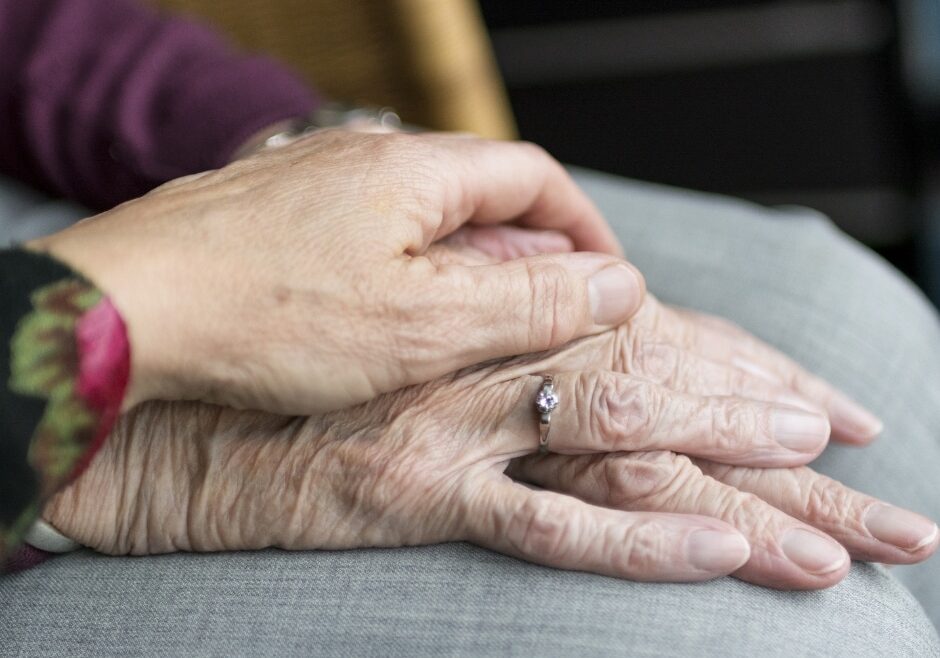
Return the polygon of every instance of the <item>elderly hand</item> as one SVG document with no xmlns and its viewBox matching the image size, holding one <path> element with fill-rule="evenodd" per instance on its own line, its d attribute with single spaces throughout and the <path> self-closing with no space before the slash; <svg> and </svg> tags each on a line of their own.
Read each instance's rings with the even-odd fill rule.
<svg viewBox="0 0 940 658">
<path fill-rule="evenodd" d="M 859 558 L 910 563 L 927 557 L 937 546 L 933 523 L 856 493 L 805 468 L 755 470 L 726 464 L 798 465 L 821 451 L 829 430 L 824 416 L 807 410 L 727 395 L 739 386 L 766 399 L 792 393 L 711 367 L 696 376 L 687 364 L 702 365 L 680 348 L 665 346 L 680 358 L 669 372 L 693 374 L 671 381 L 683 392 L 644 377 L 669 360 L 638 358 L 646 325 L 637 321 L 550 353 L 492 363 L 382 397 L 357 408 L 300 420 L 185 403 L 144 405 L 125 417 L 84 476 L 50 502 L 44 517 L 68 535 L 102 552 L 140 554 L 181 550 L 214 551 L 278 546 L 291 549 L 406 545 L 464 539 L 547 565 L 646 580 L 699 580 L 733 572 L 753 582 L 786 587 L 825 587 L 845 575 L 849 558 L 834 536 Z M 562 403 L 553 415 L 549 449 L 570 455 L 527 456 L 539 442 L 532 402 L 543 372 L 554 372 Z M 558 491 L 531 491 L 503 474 L 511 461 L 509 473 Z M 724 387 L 718 397 L 689 392 L 712 385 Z M 675 451 L 709 458 L 696 465 Z M 703 475 L 702 469 L 740 488 L 725 485 Z"/>
<path fill-rule="evenodd" d="M 443 135 L 359 134 L 334 129 L 232 164 L 223 169 L 175 181 L 143 197 L 30 246 L 49 252 L 86 275 L 112 298 L 128 325 L 132 346 L 132 379 L 126 407 L 147 399 L 194 399 L 285 413 L 310 413 L 339 408 L 491 358 L 548 349 L 620 324 L 639 308 L 644 292 L 642 276 L 618 257 L 619 245 L 599 214 L 558 163 L 533 145 Z M 553 253 L 493 264 L 437 266 L 423 256 L 429 245 L 465 224 L 492 225 L 510 220 L 539 230 L 540 251 L 559 252 L 575 248 L 602 253 Z"/>
<path fill-rule="evenodd" d="M 774 401 L 806 409 L 824 411 L 830 420 L 833 440 L 848 444 L 863 445 L 871 442 L 882 430 L 882 422 L 866 409 L 824 380 L 812 374 L 788 357 L 725 319 L 661 304 L 653 295 L 647 295 L 640 310 L 620 328 L 623 333 L 611 362 L 624 371 L 634 373 L 672 389 L 696 394 L 718 396 L 732 395 L 757 400 Z M 540 248 L 536 234 L 525 231 L 513 233 L 465 227 L 450 236 L 431 254 L 435 261 L 466 265 L 479 265 L 537 253 Z"/>
<path fill-rule="evenodd" d="M 675 452 L 642 450 L 572 457 L 563 455 L 529 456 L 513 461 L 506 472 L 515 478 L 613 509 L 703 514 L 726 520 L 749 538 L 751 558 L 735 575 L 751 582 L 774 587 L 804 589 L 823 587 L 839 582 L 849 568 L 845 548 L 855 559 L 905 565 L 925 560 L 938 548 L 938 528 L 933 521 L 854 491 L 807 468 L 748 468 L 688 457 Z M 582 369 L 593 363 L 612 364 L 615 370 L 637 374 L 671 390 L 693 394 L 775 401 L 808 410 L 825 410 L 832 423 L 833 438 L 858 446 L 870 442 L 883 428 L 878 418 L 823 380 L 728 321 L 708 315 L 662 305 L 648 294 L 642 309 L 615 333 L 586 340 L 563 351 L 549 369 Z M 502 257 L 498 244 L 472 239 L 466 229 L 448 240 L 458 248 L 440 253 L 451 261 L 467 263 Z"/>
<path fill-rule="evenodd" d="M 733 575 L 752 583 L 784 589 L 814 589 L 834 585 L 847 574 L 850 558 L 892 564 L 912 564 L 929 558 L 938 546 L 937 524 L 919 515 L 893 506 L 853 490 L 806 467 L 759 469 L 721 465 L 662 450 L 576 457 L 557 455 L 534 456 L 515 461 L 507 472 L 517 479 L 575 496 L 591 504 L 640 513 L 648 511 L 700 514 L 727 521 L 745 535 L 751 547 L 750 559 Z"/>
<path fill-rule="evenodd" d="M 849 558 L 832 534 L 859 557 L 889 562 L 912 562 L 929 556 L 937 541 L 917 535 L 918 523 L 932 527 L 926 519 L 890 508 L 803 469 L 752 470 L 703 462 L 699 468 L 670 449 L 730 462 L 802 463 L 820 448 L 796 453 L 774 441 L 775 416 L 794 413 L 808 429 L 821 417 L 800 410 L 734 398 L 709 398 L 675 392 L 647 380 L 608 369 L 629 346 L 627 330 L 592 337 L 555 353 L 492 364 L 384 396 L 356 408 L 309 418 L 286 418 L 192 403 L 147 403 L 125 416 L 86 473 L 49 503 L 43 516 L 67 535 L 101 552 L 144 554 L 179 550 L 212 551 L 280 547 L 294 549 L 394 546 L 466 540 L 542 564 L 644 580 L 699 580 L 733 572 L 753 582 L 786 587 L 825 587 L 845 575 Z M 613 452 L 605 454 L 529 456 L 539 441 L 532 401 L 544 370 L 556 372 L 562 403 L 553 416 L 549 448 L 562 453 Z M 556 490 L 532 491 L 503 474 L 512 459 L 511 474 Z M 701 468 L 741 487 L 741 491 L 704 476 Z M 899 516 L 895 526 L 883 521 L 882 509 Z"/>
</svg>

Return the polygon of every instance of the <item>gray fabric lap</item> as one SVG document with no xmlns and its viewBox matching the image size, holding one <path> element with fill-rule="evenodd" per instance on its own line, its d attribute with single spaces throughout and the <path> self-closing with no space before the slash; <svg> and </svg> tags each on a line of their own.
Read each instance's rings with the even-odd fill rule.
<svg viewBox="0 0 940 658">
<path fill-rule="evenodd" d="M 723 655 L 732 656 L 851 655 L 940 656 L 937 636 L 912 595 L 882 568 L 856 564 L 842 585 L 822 592 L 786 593 L 759 588 L 728 578 L 697 585 L 642 584 L 542 568 L 460 543 L 430 547 L 339 552 L 284 553 L 279 551 L 205 556 L 185 554 L 150 558 L 108 558 L 83 552 L 59 558 L 34 570 L 0 580 L 0 653 L 19 655 L 508 655 Z M 869 372 L 847 355 L 830 355 L 821 343 L 810 350 L 797 328 L 764 328 L 760 315 L 742 307 L 760 297 L 739 276 L 765 264 L 780 274 L 764 295 L 785 291 L 783 306 L 799 317 L 802 300 L 792 297 L 800 278 L 777 259 L 736 249 L 724 259 L 687 246 L 707 239 L 720 248 L 722 235 L 735 232 L 721 222 L 748 224 L 764 250 L 779 249 L 777 237 L 764 233 L 752 207 L 583 174 L 581 178 L 619 230 L 633 259 L 647 271 L 652 289 L 668 300 L 725 314 L 752 329 L 799 357 L 820 357 L 816 370 L 838 374 L 850 366 Z M 10 199 L 15 189 L 0 183 L 0 242 L 5 241 L 3 209 L 18 208 L 39 218 L 47 215 L 37 197 Z M 929 318 L 918 301 L 905 310 L 921 324 Z M 712 291 L 696 273 L 703 267 L 715 272 Z M 899 285 L 889 273 L 871 274 L 879 285 Z M 870 401 L 863 382 L 856 382 L 860 399 Z M 822 231 L 817 221 L 804 221 L 809 231 Z M 826 328 L 832 323 L 823 317 L 815 321 Z"/>
<path fill-rule="evenodd" d="M 0 583 L 0 647 L 16 647 L 24 655 L 268 655 L 272 656 L 583 655 L 862 656 L 940 656 L 936 639 L 911 595 L 879 567 L 856 565 L 844 583 L 828 591 L 792 593 L 770 591 L 728 578 L 697 585 L 642 584 L 533 566 L 462 543 L 405 549 L 291 554 L 277 551 L 212 556 L 184 554 L 149 558 L 107 558 L 83 553 L 68 556 Z"/>
</svg>

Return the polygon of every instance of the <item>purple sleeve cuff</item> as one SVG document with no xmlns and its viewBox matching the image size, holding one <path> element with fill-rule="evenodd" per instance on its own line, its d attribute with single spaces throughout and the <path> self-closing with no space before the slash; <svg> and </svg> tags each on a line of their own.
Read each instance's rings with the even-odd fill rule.
<svg viewBox="0 0 940 658">
<path fill-rule="evenodd" d="M 317 97 L 295 74 L 282 65 L 266 57 L 244 55 L 233 52 L 215 34 L 199 25 L 163 18 L 157 31 L 160 47 L 151 47 L 147 55 L 139 55 L 135 71 L 125 73 L 125 107 L 119 108 L 110 155 L 150 181 L 159 182 L 226 165 L 238 148 L 257 132 L 280 121 L 309 115 L 319 103 Z M 130 39 L 128 56 L 138 40 Z"/>
<path fill-rule="evenodd" d="M 184 155 L 179 162 L 182 168 L 198 171 L 221 167 L 230 162 L 236 151 L 252 137 L 262 130 L 283 120 L 310 116 L 321 102 L 318 98 L 280 65 L 266 58 L 243 59 L 238 66 L 220 72 L 209 86 L 214 93 L 207 91 L 193 105 L 186 121 L 189 130 L 174 131 L 174 135 L 182 136 L 185 144 L 179 144 L 177 153 Z M 194 125 L 200 136 L 194 143 L 189 139 Z"/>
<path fill-rule="evenodd" d="M 0 116 L 0 172 L 101 210 L 144 193 L 169 179 L 225 165 L 241 144 L 269 125 L 310 114 L 319 103 L 315 94 L 291 70 L 269 59 L 235 52 L 211 30 L 192 22 L 164 15 L 130 0 L 0 0 Z"/>
</svg>

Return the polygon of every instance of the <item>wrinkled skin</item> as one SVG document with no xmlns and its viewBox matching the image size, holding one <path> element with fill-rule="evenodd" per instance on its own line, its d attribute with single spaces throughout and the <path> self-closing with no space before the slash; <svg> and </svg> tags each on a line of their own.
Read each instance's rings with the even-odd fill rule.
<svg viewBox="0 0 940 658">
<path fill-rule="evenodd" d="M 890 507 L 803 467 L 825 446 L 826 436 L 806 451 L 787 450 L 772 440 L 773 413 L 795 412 L 826 421 L 810 408 L 832 406 L 840 394 L 734 326 L 717 319 L 664 307 L 650 296 L 636 317 L 619 328 L 546 353 L 493 362 L 387 395 L 353 409 L 305 418 L 287 418 L 190 403 L 149 403 L 126 415 L 88 472 L 51 502 L 43 516 L 66 534 L 99 551 L 117 554 L 254 549 L 272 546 L 295 549 L 395 546 L 466 540 L 539 563 L 642 580 L 701 580 L 729 573 L 755 583 L 784 588 L 820 588 L 835 584 L 847 574 L 849 558 L 908 564 L 925 559 L 937 549 L 937 527 L 924 518 Z M 556 454 L 534 456 L 539 434 L 531 404 L 544 372 L 555 373 L 562 403 L 553 416 L 549 448 Z M 874 513 L 887 511 L 907 522 L 876 537 L 866 524 Z M 854 423 L 843 421 L 842 439 L 859 442 L 869 439 Z M 466 252 L 441 251 L 439 261 L 470 259 Z M 510 477 L 545 488 L 535 492 Z"/>
<path fill-rule="evenodd" d="M 548 349 L 614 327 L 638 310 L 644 291 L 643 277 L 621 258 L 620 247 L 603 217 L 560 165 L 537 146 L 448 135 L 365 134 L 331 129 L 212 171 L 173 181 L 142 197 L 29 245 L 74 267 L 109 295 L 126 321 L 132 344 L 132 375 L 126 408 L 147 399 L 191 399 L 287 414 L 320 413 L 364 402 L 381 393 L 425 381 L 488 359 Z M 424 255 L 428 246 L 466 224 L 494 228 L 509 221 L 541 231 L 540 255 L 477 266 L 435 265 Z"/>
</svg>

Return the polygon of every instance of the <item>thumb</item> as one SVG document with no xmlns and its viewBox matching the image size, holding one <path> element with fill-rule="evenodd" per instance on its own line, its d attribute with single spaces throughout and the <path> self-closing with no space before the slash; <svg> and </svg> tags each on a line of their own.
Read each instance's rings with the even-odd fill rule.
<svg viewBox="0 0 940 658">
<path fill-rule="evenodd" d="M 458 315 L 462 329 L 453 346 L 464 362 L 454 365 L 460 367 L 489 359 L 546 350 L 563 345 L 577 338 L 602 332 L 623 323 L 638 311 L 645 297 L 645 282 L 639 271 L 627 262 L 612 256 L 590 253 L 563 253 L 528 257 L 497 264 L 471 266 L 451 265 L 439 269 L 436 285 L 447 287 L 450 298 L 461 300 L 451 310 Z"/>
</svg>

